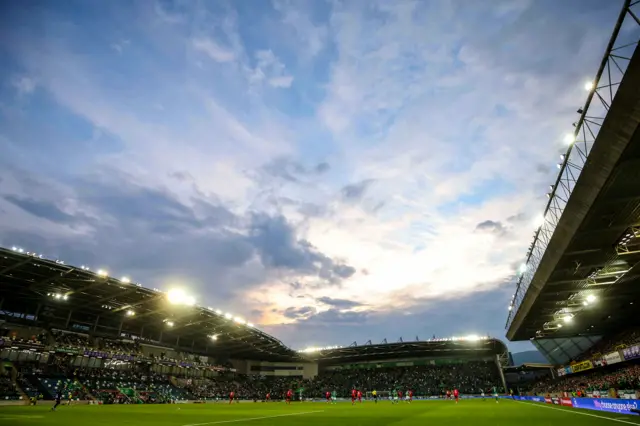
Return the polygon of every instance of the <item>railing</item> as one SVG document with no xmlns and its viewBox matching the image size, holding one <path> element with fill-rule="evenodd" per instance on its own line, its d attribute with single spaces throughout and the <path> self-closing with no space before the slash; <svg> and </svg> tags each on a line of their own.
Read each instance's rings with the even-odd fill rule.
<svg viewBox="0 0 640 426">
<path fill-rule="evenodd" d="M 624 4 L 594 80 L 584 88 L 589 91 L 585 104 L 578 112 L 581 116 L 574 124 L 575 131 L 564 140 L 569 144 L 566 153 L 561 156 L 558 164 L 559 174 L 554 184 L 550 186 L 549 198 L 538 228 L 535 232 L 533 242 L 529 248 L 524 266 L 520 271 L 515 292 L 512 299 L 505 328 L 509 328 L 527 292 L 552 236 L 580 175 L 621 82 L 629 62 L 640 40 L 638 37 L 640 1 L 625 0 Z"/>
</svg>

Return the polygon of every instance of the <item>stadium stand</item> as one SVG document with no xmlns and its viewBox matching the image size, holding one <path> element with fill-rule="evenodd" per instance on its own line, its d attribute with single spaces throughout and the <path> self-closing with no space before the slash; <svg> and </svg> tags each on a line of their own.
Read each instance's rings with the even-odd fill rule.
<svg viewBox="0 0 640 426">
<path fill-rule="evenodd" d="M 0 354 L 5 364 L 2 392 L 8 398 L 52 399 L 59 389 L 76 403 L 88 401 L 104 403 L 159 403 L 199 399 L 227 399 L 230 390 L 243 399 L 263 400 L 268 392 L 275 399 L 282 398 L 288 389 L 294 389 L 298 398 L 320 398 L 330 389 L 345 397 L 355 385 L 366 392 L 378 388 L 382 392 L 396 388 L 412 389 L 416 396 L 437 396 L 445 389 L 457 387 L 463 392 L 476 393 L 495 386 L 505 388 L 500 366 L 506 365 L 507 348 L 500 340 L 470 336 L 463 338 L 356 346 L 306 352 L 296 352 L 239 318 L 221 311 L 197 306 L 183 294 L 177 300 L 172 294 L 144 288 L 125 279 L 117 280 L 100 271 L 94 272 L 16 250 L 0 249 L 0 310 L 1 320 Z"/>
</svg>

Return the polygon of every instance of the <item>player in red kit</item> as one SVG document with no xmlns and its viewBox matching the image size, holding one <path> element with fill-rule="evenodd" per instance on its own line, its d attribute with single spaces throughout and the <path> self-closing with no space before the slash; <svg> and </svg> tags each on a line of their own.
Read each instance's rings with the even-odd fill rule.
<svg viewBox="0 0 640 426">
<path fill-rule="evenodd" d="M 359 403 L 362 403 L 362 392 L 359 390 L 358 389 L 357 395 Z"/>
<path fill-rule="evenodd" d="M 326 402 L 329 403 L 331 402 L 331 394 L 328 390 L 325 395 L 326 399 Z"/>
<path fill-rule="evenodd" d="M 451 397 L 451 393 L 448 389 L 446 392 L 446 398 L 448 401 Z"/>
<path fill-rule="evenodd" d="M 403 394 L 401 390 L 398 390 L 397 394 L 399 402 L 400 401 L 402 401 Z"/>
<path fill-rule="evenodd" d="M 456 403 L 457 405 L 459 398 L 459 392 L 457 388 L 456 387 L 453 392 Z"/>
<path fill-rule="evenodd" d="M 409 402 L 410 403 L 412 402 L 413 396 L 413 392 L 412 390 L 408 390 Z"/>
<path fill-rule="evenodd" d="M 352 389 L 351 394 L 352 401 L 352 405 L 354 405 L 357 397 L 357 391 L 354 387 L 354 389 Z"/>
<path fill-rule="evenodd" d="M 230 400 L 229 404 L 232 404 L 233 401 L 235 396 L 235 392 L 233 391 L 231 391 L 229 395 Z"/>
<path fill-rule="evenodd" d="M 291 404 L 291 400 L 292 400 L 293 393 L 291 389 L 289 389 L 286 394 L 286 402 L 287 404 Z"/>
<path fill-rule="evenodd" d="M 270 393 L 267 393 L 265 397 L 265 401 L 268 402 L 270 401 Z"/>
</svg>

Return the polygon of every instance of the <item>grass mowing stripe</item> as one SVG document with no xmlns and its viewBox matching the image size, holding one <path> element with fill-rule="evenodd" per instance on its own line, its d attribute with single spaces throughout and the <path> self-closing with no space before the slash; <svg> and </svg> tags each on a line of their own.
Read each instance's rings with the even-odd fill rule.
<svg viewBox="0 0 640 426">
<path fill-rule="evenodd" d="M 513 401 L 516 402 L 536 407 L 552 409 L 564 412 L 599 418 L 617 422 L 639 426 L 640 423 L 631 421 L 602 416 L 594 414 L 578 411 L 579 409 L 570 410 L 568 409 L 562 409 L 557 407 L 546 405 L 540 405 L 540 403 L 532 402 L 531 403 L 522 401 Z"/>
<path fill-rule="evenodd" d="M 283 417 L 296 416 L 317 413 L 321 413 L 325 411 L 320 409 L 319 411 L 315 411 L 292 413 L 284 414 L 268 416 L 257 417 L 251 418 L 238 419 L 218 421 L 181 425 L 184 426 L 199 426 L 220 424 L 229 423 L 240 422 L 244 422 L 268 419 L 275 418 Z"/>
</svg>

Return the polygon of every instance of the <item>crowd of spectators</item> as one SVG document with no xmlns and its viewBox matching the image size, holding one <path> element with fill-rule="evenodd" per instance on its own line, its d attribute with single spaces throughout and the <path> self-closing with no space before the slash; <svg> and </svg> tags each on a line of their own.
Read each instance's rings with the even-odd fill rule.
<svg viewBox="0 0 640 426">
<path fill-rule="evenodd" d="M 275 400 L 285 394 L 288 389 L 302 389 L 303 396 L 307 398 L 322 398 L 327 391 L 335 392 L 342 397 L 348 396 L 353 388 L 368 392 L 375 390 L 382 393 L 395 389 L 402 390 L 412 390 L 416 396 L 438 396 L 449 390 L 456 388 L 462 393 L 479 395 L 482 391 L 489 392 L 495 387 L 503 392 L 498 369 L 493 362 L 469 362 L 460 364 L 362 369 L 328 370 L 311 379 L 236 374 L 230 378 L 192 380 L 182 384 L 195 396 L 208 399 L 225 398 L 231 390 L 245 399 L 263 399 L 268 392 Z"/>
<path fill-rule="evenodd" d="M 93 345 L 89 336 L 81 334 L 73 333 L 69 333 L 56 330 L 52 330 L 51 334 L 55 340 L 56 344 L 61 347 L 68 348 L 88 349 L 92 349 Z"/>
<path fill-rule="evenodd" d="M 636 364 L 630 365 L 622 364 L 614 368 L 612 366 L 606 369 L 600 369 L 590 370 L 582 374 L 563 376 L 555 379 L 548 378 L 535 384 L 531 387 L 531 392 L 538 395 L 554 394 L 566 392 L 571 394 L 574 393 L 585 393 L 595 391 L 608 391 L 609 389 L 628 390 L 640 390 L 640 365 Z"/>
<path fill-rule="evenodd" d="M 20 395 L 16 387 L 16 385 L 12 380 L 10 376 L 4 374 L 0 376 L 0 400 L 16 400 L 20 399 Z"/>
<path fill-rule="evenodd" d="M 640 344 L 640 327 L 634 327 L 623 331 L 609 338 L 604 338 L 580 355 L 578 361 L 591 360 L 603 356 L 607 354 L 626 347 L 632 346 L 636 344 Z"/>
</svg>

